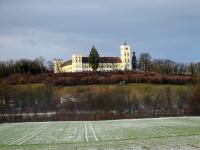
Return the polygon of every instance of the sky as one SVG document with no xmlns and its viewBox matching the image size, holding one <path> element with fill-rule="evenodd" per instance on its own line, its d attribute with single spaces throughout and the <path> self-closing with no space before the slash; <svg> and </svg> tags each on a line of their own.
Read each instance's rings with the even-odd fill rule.
<svg viewBox="0 0 200 150">
<path fill-rule="evenodd" d="M 80 53 L 87 57 L 94 44 L 99 52 L 100 56 L 120 56 L 120 45 L 126 42 L 131 45 L 132 51 L 135 51 L 137 55 L 146 52 L 151 54 L 152 58 L 171 59 L 178 62 L 196 62 L 200 61 L 200 0 L 0 0 L 0 60 L 27 58 L 32 59 L 41 56 L 48 60 L 52 60 L 55 58 L 61 58 L 65 60 L 70 59 L 73 53 Z"/>
</svg>

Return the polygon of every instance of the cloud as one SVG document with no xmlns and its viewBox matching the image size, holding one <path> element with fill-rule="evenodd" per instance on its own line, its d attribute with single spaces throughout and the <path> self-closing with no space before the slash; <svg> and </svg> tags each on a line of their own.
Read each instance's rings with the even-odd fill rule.
<svg viewBox="0 0 200 150">
<path fill-rule="evenodd" d="M 82 53 L 86 55 L 88 55 L 88 53 L 90 49 L 94 43 L 99 46 L 105 44 L 107 40 L 108 41 L 112 41 L 112 39 L 103 39 L 99 38 L 91 37 L 87 35 L 75 33 L 63 33 L 49 32 L 41 30 L 36 29 L 22 28 L 22 29 L 16 28 L 18 29 L 13 29 L 10 34 L 6 34 L 0 35 L 0 51 L 4 53 L 0 57 L 0 59 L 6 60 L 7 59 L 34 58 L 41 56 L 45 57 L 48 59 L 53 59 L 57 57 L 67 59 L 71 58 L 72 53 Z"/>
<path fill-rule="evenodd" d="M 200 30 L 198 29 L 200 25 L 200 0 L 194 0 L 190 1 L 186 0 L 125 0 L 78 0 L 74 1 L 70 0 L 36 0 L 32 1 L 22 0 L 15 1 L 9 0 L 2 0 L 0 3 L 0 50 L 1 54 L 0 59 L 17 59 L 26 57 L 29 58 L 34 58 L 38 56 L 42 56 L 48 59 L 52 59 L 56 57 L 61 57 L 65 59 L 70 58 L 72 53 L 79 52 L 87 55 L 92 45 L 96 45 L 102 55 L 114 55 L 119 56 L 119 45 L 126 40 L 133 46 L 137 53 L 146 51 L 150 53 L 155 57 L 159 58 L 168 57 L 178 61 L 196 61 L 200 60 L 200 43 L 198 42 L 200 37 Z"/>
</svg>

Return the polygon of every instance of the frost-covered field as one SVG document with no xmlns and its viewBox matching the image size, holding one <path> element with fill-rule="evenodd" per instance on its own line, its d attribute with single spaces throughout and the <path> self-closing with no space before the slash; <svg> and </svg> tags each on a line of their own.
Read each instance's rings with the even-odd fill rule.
<svg viewBox="0 0 200 150">
<path fill-rule="evenodd" d="M 37 149 L 45 150 L 84 149 L 155 149 L 170 149 L 191 150 L 200 149 L 200 117 L 181 117 L 179 118 L 169 118 L 147 119 L 128 120 L 106 121 L 97 121 L 57 122 L 26 123 L 0 124 L 0 149 L 3 150 L 28 150 L 26 149 L 35 150 L 39 150 Z"/>
</svg>

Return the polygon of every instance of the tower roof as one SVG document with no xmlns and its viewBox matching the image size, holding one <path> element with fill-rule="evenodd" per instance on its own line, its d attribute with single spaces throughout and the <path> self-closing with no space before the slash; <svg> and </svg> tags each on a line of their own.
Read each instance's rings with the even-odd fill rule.
<svg viewBox="0 0 200 150">
<path fill-rule="evenodd" d="M 117 57 L 100 57 L 99 63 L 122 63 L 121 59 Z M 89 63 L 89 57 L 83 57 L 82 60 L 83 63 Z"/>
<path fill-rule="evenodd" d="M 124 45 L 128 45 L 127 44 L 125 39 Z"/>
</svg>

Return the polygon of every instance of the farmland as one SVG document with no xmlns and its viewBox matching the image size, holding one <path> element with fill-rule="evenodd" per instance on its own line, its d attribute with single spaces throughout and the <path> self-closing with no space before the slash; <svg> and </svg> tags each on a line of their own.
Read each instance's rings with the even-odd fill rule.
<svg viewBox="0 0 200 150">
<path fill-rule="evenodd" d="M 144 119 L 139 119 L 98 121 L 76 121 L 46 122 L 35 122 L 19 123 L 7 124 L 9 123 L 0 124 L 0 150 L 8 150 L 21 149 L 19 150 L 29 149 L 34 150 L 39 149 L 43 150 L 82 149 L 152 149 L 187 149 L 194 150 L 200 148 L 200 117 L 177 117 L 175 118 L 166 118 Z"/>
</svg>

